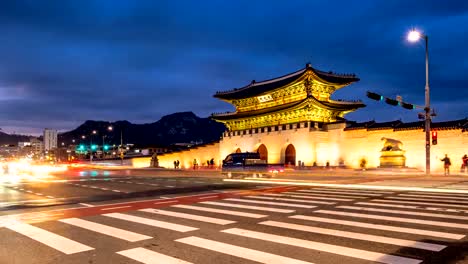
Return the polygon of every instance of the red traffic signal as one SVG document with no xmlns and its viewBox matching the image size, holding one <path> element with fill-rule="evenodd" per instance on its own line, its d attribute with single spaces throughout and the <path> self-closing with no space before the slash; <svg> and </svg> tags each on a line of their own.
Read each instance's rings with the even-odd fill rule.
<svg viewBox="0 0 468 264">
<path fill-rule="evenodd" d="M 432 131 L 432 143 L 433 145 L 437 145 L 437 131 Z"/>
</svg>

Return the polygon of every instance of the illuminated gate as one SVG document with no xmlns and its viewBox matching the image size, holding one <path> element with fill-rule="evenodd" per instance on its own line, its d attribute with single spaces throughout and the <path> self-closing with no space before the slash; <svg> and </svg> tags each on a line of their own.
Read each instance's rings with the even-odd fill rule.
<svg viewBox="0 0 468 264">
<path fill-rule="evenodd" d="M 268 151 L 265 145 L 263 144 L 262 144 L 258 147 L 257 151 L 260 155 L 260 159 L 263 160 L 269 161 L 268 160 Z"/>
<path fill-rule="evenodd" d="M 285 165 L 288 166 L 294 166 L 296 161 L 296 152 L 295 147 L 291 144 L 289 144 L 286 149 L 285 152 Z"/>
</svg>

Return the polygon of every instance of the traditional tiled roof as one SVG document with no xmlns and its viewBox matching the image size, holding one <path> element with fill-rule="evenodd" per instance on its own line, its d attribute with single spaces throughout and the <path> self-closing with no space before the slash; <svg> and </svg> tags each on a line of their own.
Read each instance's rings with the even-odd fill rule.
<svg viewBox="0 0 468 264">
<path fill-rule="evenodd" d="M 311 71 L 317 76 L 324 81 L 339 85 L 348 84 L 355 82 L 360 80 L 353 74 L 338 74 L 330 72 L 326 72 L 315 69 L 308 63 L 305 68 L 299 70 L 289 74 L 276 78 L 259 82 L 257 82 L 254 80 L 249 84 L 243 87 L 230 90 L 226 91 L 218 91 L 214 96 L 215 98 L 226 99 L 238 99 L 250 97 L 254 96 L 279 88 L 295 81 L 302 77 L 307 71 Z"/>
<path fill-rule="evenodd" d="M 355 122 L 348 122 L 348 126 L 344 130 L 353 130 L 364 129 L 368 130 L 387 129 L 392 129 L 396 131 L 409 130 L 424 129 L 425 125 L 425 121 L 421 121 L 405 123 L 399 120 L 394 121 L 378 123 L 374 121 L 363 122 L 359 123 Z M 464 131 L 468 131 L 468 118 L 457 120 L 438 122 L 431 122 L 431 129 L 441 130 L 456 129 L 461 129 Z"/>
<path fill-rule="evenodd" d="M 347 102 L 349 103 L 337 102 L 338 103 L 317 100 L 314 96 L 310 96 L 302 100 L 290 103 L 282 104 L 277 106 L 251 111 L 243 112 L 237 113 L 239 112 L 218 113 L 212 114 L 212 117 L 217 120 L 228 120 L 260 115 L 268 113 L 272 113 L 279 112 L 285 109 L 299 108 L 304 107 L 309 103 L 311 103 L 323 108 L 332 110 L 345 111 L 351 111 L 366 106 L 361 102 Z"/>
</svg>

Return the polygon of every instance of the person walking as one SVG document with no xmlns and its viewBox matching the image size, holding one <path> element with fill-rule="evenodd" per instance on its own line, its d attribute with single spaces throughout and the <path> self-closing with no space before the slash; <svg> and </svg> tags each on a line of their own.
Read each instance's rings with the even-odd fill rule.
<svg viewBox="0 0 468 264">
<path fill-rule="evenodd" d="M 440 160 L 444 162 L 444 175 L 449 175 L 450 171 L 451 162 L 450 159 L 446 153 L 445 156 L 443 159 Z"/>
<path fill-rule="evenodd" d="M 467 172 L 468 168 L 468 157 L 466 154 L 462 157 L 462 161 L 461 172 Z"/>
</svg>

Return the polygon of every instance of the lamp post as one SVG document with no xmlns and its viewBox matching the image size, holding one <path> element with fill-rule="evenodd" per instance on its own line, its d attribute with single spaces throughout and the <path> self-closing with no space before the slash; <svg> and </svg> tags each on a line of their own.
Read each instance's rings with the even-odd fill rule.
<svg viewBox="0 0 468 264">
<path fill-rule="evenodd" d="M 428 36 L 414 29 L 408 33 L 408 40 L 411 42 L 415 42 L 423 38 L 425 41 L 425 66 L 426 74 L 425 97 L 425 108 L 424 106 L 425 114 L 425 139 L 426 161 L 426 176 L 430 176 L 430 135 L 431 131 L 430 100 L 429 74 L 429 65 L 428 42 Z"/>
<path fill-rule="evenodd" d="M 123 151 L 123 130 L 121 127 L 120 132 L 120 142 L 121 140 L 119 149 L 120 151 L 120 155 L 119 153 L 121 160 L 121 165 L 123 165 L 123 160 L 124 156 Z M 110 126 L 108 128 L 109 131 L 112 131 L 114 127 Z"/>
</svg>

